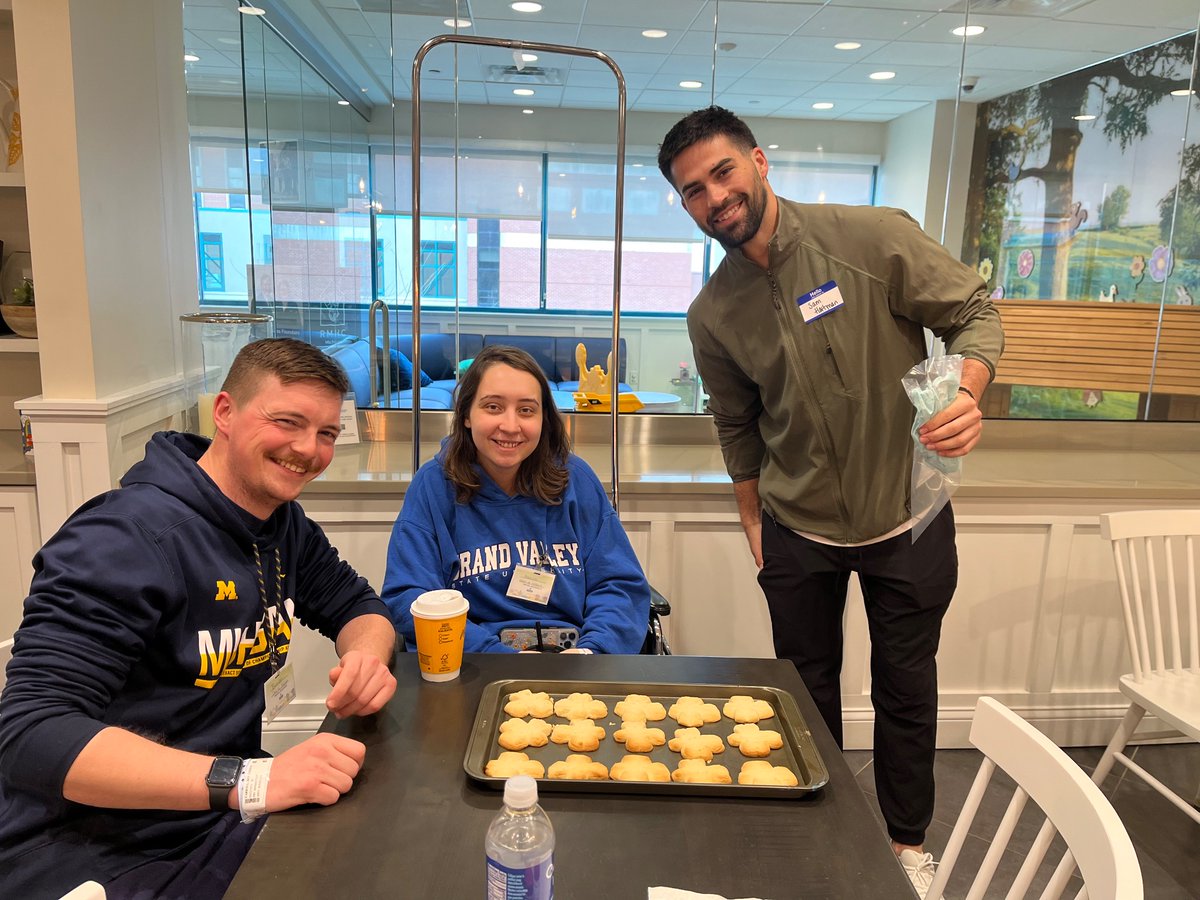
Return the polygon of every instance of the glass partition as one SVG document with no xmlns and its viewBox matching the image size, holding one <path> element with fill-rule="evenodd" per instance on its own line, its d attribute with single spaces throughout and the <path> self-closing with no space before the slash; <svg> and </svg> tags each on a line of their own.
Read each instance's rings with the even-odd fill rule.
<svg viewBox="0 0 1200 900">
<path fill-rule="evenodd" d="M 427 56 L 422 76 L 422 216 L 418 271 L 413 272 L 410 143 L 412 59 L 424 40 L 448 32 L 584 46 L 604 51 L 620 66 L 629 86 L 622 258 L 622 380 L 634 391 L 679 397 L 654 411 L 704 412 L 704 387 L 694 379 L 685 310 L 724 253 L 697 230 L 656 166 L 657 145 L 671 124 L 690 110 L 716 101 L 746 117 L 767 154 L 776 193 L 802 202 L 899 205 L 987 280 L 1005 319 L 1010 349 L 985 403 L 988 415 L 1032 418 L 1197 419 L 1200 373 L 1190 312 L 1200 281 L 1191 233 L 1200 219 L 1200 154 L 1192 87 L 1199 0 L 1144 0 L 1132 22 L 1124 5 L 1103 0 L 833 0 L 825 3 L 668 0 L 659 3 L 547 4 L 535 14 L 447 0 L 375 0 L 354 5 L 315 0 L 326 16 L 308 35 L 324 53 L 300 52 L 266 21 L 212 4 L 185 7 L 185 28 L 202 61 L 188 63 L 199 278 L 205 306 L 268 307 L 281 329 L 327 345 L 368 338 L 371 303 L 385 302 L 392 341 L 382 352 L 410 349 L 412 283 L 420 278 L 423 332 L 449 337 L 430 379 L 451 390 L 460 364 L 486 340 L 524 340 L 563 360 L 559 348 L 586 338 L 591 354 L 611 331 L 616 92 L 611 72 L 597 60 L 460 45 L 439 46 Z M 209 49 L 237 58 L 236 71 L 209 67 Z M 403 407 L 404 394 L 385 395 L 376 376 L 376 403 Z M 571 354 L 551 379 L 570 383 Z"/>
</svg>

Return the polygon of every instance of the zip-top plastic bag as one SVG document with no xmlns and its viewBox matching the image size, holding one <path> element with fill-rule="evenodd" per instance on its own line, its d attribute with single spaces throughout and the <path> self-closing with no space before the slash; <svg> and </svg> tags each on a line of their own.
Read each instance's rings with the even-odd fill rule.
<svg viewBox="0 0 1200 900">
<path fill-rule="evenodd" d="M 916 410 L 911 432 L 914 444 L 911 478 L 911 511 L 913 518 L 912 539 L 915 543 L 929 524 L 944 507 L 961 483 L 962 457 L 944 458 L 923 445 L 919 438 L 919 430 L 926 422 L 956 399 L 962 371 L 963 357 L 957 354 L 931 357 L 914 366 L 902 379 L 902 384 Z"/>
</svg>

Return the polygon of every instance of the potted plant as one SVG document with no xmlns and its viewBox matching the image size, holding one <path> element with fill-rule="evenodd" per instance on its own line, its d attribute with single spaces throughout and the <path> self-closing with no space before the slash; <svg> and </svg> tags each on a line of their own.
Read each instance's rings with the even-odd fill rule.
<svg viewBox="0 0 1200 900">
<path fill-rule="evenodd" d="M 37 338 L 36 310 L 34 303 L 34 287 L 32 278 L 25 276 L 11 289 L 11 296 L 6 298 L 6 302 L 0 303 L 0 315 L 8 326 L 18 335 L 29 338 Z"/>
</svg>

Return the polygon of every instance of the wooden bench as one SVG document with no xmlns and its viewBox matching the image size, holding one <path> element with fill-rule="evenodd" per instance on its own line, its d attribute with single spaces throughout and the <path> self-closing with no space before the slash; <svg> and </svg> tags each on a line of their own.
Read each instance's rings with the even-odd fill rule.
<svg viewBox="0 0 1200 900">
<path fill-rule="evenodd" d="M 1169 305 L 1162 309 L 1162 328 L 1155 360 L 1160 311 L 1158 304 L 1049 301 L 1045 300 L 995 300 L 1005 331 L 1005 349 L 993 383 L 988 389 L 982 408 L 985 416 L 1007 417 L 1012 385 L 1136 392 L 1142 396 L 1138 416 L 1145 415 L 1148 401 L 1151 419 L 1200 420 L 1200 307 Z"/>
</svg>

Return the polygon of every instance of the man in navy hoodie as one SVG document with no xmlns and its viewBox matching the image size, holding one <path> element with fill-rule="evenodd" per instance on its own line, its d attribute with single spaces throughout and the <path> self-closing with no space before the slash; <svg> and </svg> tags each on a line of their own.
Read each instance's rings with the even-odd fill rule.
<svg viewBox="0 0 1200 900">
<path fill-rule="evenodd" d="M 81 507 L 40 550 L 0 705 L 0 878 L 5 897 L 57 897 L 88 879 L 104 883 L 108 897 L 221 897 L 267 813 L 306 804 L 332 804 L 350 788 L 365 756 L 361 742 L 321 733 L 268 761 L 260 743 L 265 691 L 286 691 L 290 637 L 294 617 L 335 641 L 340 662 L 331 671 L 327 706 L 337 717 L 375 713 L 392 697 L 397 683 L 388 669 L 395 636 L 386 608 L 295 502 L 303 486 L 326 469 L 332 458 L 347 379 L 337 364 L 309 344 L 283 339 L 254 342 L 239 354 L 213 407 L 214 440 L 178 433 L 157 433 L 117 489 Z"/>
</svg>

